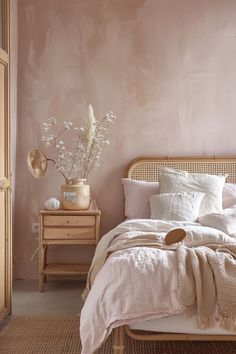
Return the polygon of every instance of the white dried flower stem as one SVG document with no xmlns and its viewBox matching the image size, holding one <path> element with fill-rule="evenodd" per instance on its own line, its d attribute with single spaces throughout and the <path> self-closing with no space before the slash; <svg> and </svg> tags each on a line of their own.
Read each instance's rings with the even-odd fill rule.
<svg viewBox="0 0 236 354">
<path fill-rule="evenodd" d="M 103 144 L 109 144 L 108 135 L 109 137 L 110 130 L 115 118 L 114 114 L 110 112 L 107 113 L 100 122 L 95 119 L 93 108 L 90 104 L 88 110 L 87 122 L 86 126 L 80 128 L 74 127 L 72 123 L 68 121 L 64 122 L 64 128 L 57 134 L 52 133 L 56 127 L 56 120 L 53 118 L 49 118 L 49 121 L 42 124 L 42 129 L 43 135 L 41 139 L 45 146 L 53 146 L 54 148 L 51 161 L 53 161 L 57 169 L 67 181 L 73 178 L 87 178 L 93 168 L 99 165 L 99 162 L 102 150 Z M 66 130 L 73 131 L 76 136 L 72 140 L 72 148 L 70 151 L 65 144 L 62 137 Z"/>
</svg>

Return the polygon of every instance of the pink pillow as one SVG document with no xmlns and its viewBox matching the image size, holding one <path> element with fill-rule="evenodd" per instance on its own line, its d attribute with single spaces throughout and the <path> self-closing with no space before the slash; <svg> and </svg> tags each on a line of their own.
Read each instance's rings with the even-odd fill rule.
<svg viewBox="0 0 236 354">
<path fill-rule="evenodd" d="M 225 183 L 223 190 L 223 208 L 229 208 L 236 204 L 236 184 L 230 183 Z"/>
<path fill-rule="evenodd" d="M 125 216 L 130 219 L 146 219 L 150 218 L 150 204 L 149 200 L 152 195 L 159 193 L 159 182 L 150 182 L 134 180 L 126 178 L 122 178 L 122 184 L 124 185 L 125 203 Z"/>
</svg>

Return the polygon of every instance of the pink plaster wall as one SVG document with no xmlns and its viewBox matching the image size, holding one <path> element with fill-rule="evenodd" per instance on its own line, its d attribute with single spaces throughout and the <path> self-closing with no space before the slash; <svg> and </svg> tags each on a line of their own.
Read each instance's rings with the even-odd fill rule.
<svg viewBox="0 0 236 354">
<path fill-rule="evenodd" d="M 128 161 L 140 155 L 235 155 L 236 107 L 236 4 L 235 0 L 50 0 L 22 0 L 18 2 L 19 18 L 19 61 L 17 153 L 16 223 L 15 242 L 15 277 L 26 278 L 37 278 L 37 257 L 31 262 L 30 257 L 37 244 L 31 233 L 31 222 L 36 220 L 38 211 L 49 196 L 58 195 L 62 179 L 52 168 L 41 181 L 34 180 L 28 173 L 25 161 L 27 150 L 39 145 L 39 123 L 52 115 L 61 121 L 69 119 L 82 125 L 88 103 L 92 103 L 98 118 L 111 108 L 118 117 L 112 134 L 110 148 L 104 151 L 102 166 L 93 175 L 89 181 L 102 212 L 102 232 L 107 231 L 123 219 L 123 195 L 120 181 Z M 73 248 L 69 250 L 71 259 L 80 257 L 85 262 L 91 254 L 88 249 L 83 253 Z M 51 257 L 67 257 L 61 249 L 57 248 Z"/>
</svg>

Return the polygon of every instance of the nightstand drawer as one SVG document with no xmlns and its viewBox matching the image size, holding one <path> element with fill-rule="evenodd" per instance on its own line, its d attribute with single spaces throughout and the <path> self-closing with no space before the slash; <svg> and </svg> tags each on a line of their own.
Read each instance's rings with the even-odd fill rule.
<svg viewBox="0 0 236 354">
<path fill-rule="evenodd" d="M 45 215 L 44 218 L 44 225 L 47 226 L 94 226 L 95 224 L 95 216 L 59 216 Z"/>
<path fill-rule="evenodd" d="M 44 229 L 43 238 L 46 240 L 92 240 L 96 238 L 96 234 L 95 229 L 94 227 L 68 228 L 54 228 L 50 227 L 50 228 L 45 227 Z"/>
</svg>

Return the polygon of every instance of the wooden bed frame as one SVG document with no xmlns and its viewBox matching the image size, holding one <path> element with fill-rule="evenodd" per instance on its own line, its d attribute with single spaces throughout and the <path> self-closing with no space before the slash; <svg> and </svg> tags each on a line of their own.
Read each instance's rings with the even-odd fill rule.
<svg viewBox="0 0 236 354">
<path fill-rule="evenodd" d="M 168 167 L 187 171 L 191 173 L 205 173 L 218 175 L 221 174 L 228 174 L 227 182 L 232 183 L 236 183 L 236 157 L 208 157 L 204 158 L 200 157 L 165 157 L 167 158 L 159 157 L 141 157 L 134 160 L 128 165 L 126 177 L 136 180 L 155 181 L 159 181 L 159 169 L 163 167 Z M 118 327 L 113 330 L 113 354 L 125 354 L 125 348 L 124 341 L 126 335 L 136 340 L 149 341 L 236 341 L 236 335 L 212 335 L 196 334 L 174 333 L 168 333 L 150 332 L 150 334 L 141 334 L 143 331 L 133 331 L 126 325 Z"/>
</svg>

